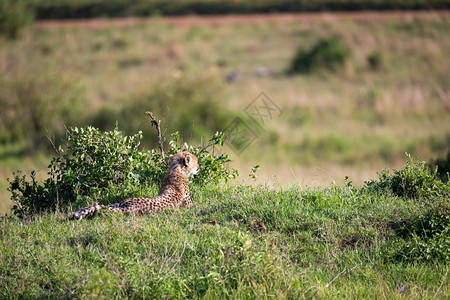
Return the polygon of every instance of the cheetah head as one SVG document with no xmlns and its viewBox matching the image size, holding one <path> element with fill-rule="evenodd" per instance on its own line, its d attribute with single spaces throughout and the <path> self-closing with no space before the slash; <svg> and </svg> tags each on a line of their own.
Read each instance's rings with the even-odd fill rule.
<svg viewBox="0 0 450 300">
<path fill-rule="evenodd" d="M 175 155 L 170 155 L 169 170 L 173 167 L 179 166 L 180 167 L 183 174 L 188 177 L 197 174 L 199 171 L 198 158 L 194 155 L 187 151 L 184 151 L 179 153 Z"/>
</svg>

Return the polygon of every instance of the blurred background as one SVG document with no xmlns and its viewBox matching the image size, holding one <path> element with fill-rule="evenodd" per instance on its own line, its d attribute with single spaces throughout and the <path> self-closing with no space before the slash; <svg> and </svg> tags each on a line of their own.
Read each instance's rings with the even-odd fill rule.
<svg viewBox="0 0 450 300">
<path fill-rule="evenodd" d="M 217 131 L 224 131 L 238 117 L 256 137 L 240 152 L 226 145 L 223 149 L 233 160 L 230 166 L 240 171 L 242 182 L 255 164 L 261 165 L 257 182 L 272 188 L 286 187 L 292 184 L 307 186 L 327 186 L 331 183 L 343 184 L 346 175 L 356 186 L 373 177 L 383 168 L 401 168 L 407 158 L 404 152 L 429 163 L 446 156 L 450 149 L 450 13 L 450 0 L 423 1 L 397 0 L 258 1 L 196 0 L 175 1 L 121 0 L 110 1 L 90 0 L 0 0 L 0 214 L 7 212 L 10 206 L 7 180 L 18 169 L 26 174 L 37 169 L 37 178 L 44 180 L 53 151 L 48 135 L 58 144 L 65 131 L 64 127 L 91 125 L 109 131 L 117 125 L 128 134 L 144 131 L 144 149 L 157 147 L 156 133 L 144 112 L 151 111 L 160 119 L 167 139 L 174 131 L 181 131 L 184 141 L 194 145 L 207 140 Z M 255 102 L 262 91 L 279 110 L 268 118 L 262 127 L 249 116 L 247 108 L 259 108 L 261 113 L 270 113 Z"/>
</svg>

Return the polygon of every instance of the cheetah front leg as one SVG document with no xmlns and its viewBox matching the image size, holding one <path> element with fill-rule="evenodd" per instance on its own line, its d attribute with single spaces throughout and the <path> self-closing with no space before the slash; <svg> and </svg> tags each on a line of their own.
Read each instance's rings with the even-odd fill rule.
<svg viewBox="0 0 450 300">
<path fill-rule="evenodd" d="M 190 207 L 193 203 L 190 196 L 190 193 L 187 193 L 184 197 L 181 203 L 181 206 Z"/>
</svg>

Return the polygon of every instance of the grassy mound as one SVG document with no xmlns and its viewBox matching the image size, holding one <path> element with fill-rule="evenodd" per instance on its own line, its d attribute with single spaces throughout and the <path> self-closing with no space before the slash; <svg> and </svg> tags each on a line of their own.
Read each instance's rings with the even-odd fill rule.
<svg viewBox="0 0 450 300">
<path fill-rule="evenodd" d="M 54 212 L 23 219 L 9 217 L 1 219 L 0 256 L 0 298 L 22 297 L 137 298 L 303 298 L 416 298 L 421 297 L 445 298 L 448 292 L 450 210 L 448 185 L 423 197 L 400 196 L 390 189 L 381 190 L 387 177 L 380 177 L 380 180 L 360 189 L 349 186 L 341 188 L 333 186 L 323 190 L 291 188 L 279 192 L 259 187 L 193 187 L 193 208 L 141 216 L 106 213 L 80 222 L 67 221 L 67 212 Z M 422 170 L 411 165 L 409 171 L 419 174 Z M 380 189 L 373 189 L 378 182 Z"/>
</svg>

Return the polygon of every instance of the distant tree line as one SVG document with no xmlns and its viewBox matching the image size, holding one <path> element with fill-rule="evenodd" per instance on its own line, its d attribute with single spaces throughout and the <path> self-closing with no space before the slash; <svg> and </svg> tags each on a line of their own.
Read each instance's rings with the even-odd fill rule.
<svg viewBox="0 0 450 300">
<path fill-rule="evenodd" d="M 450 0 L 245 0 L 239 1 L 217 0 L 192 0 L 176 1 L 156 0 L 152 1 L 140 0 L 58 0 L 34 0 L 34 6 L 37 19 L 93 18 L 98 17 L 150 16 L 155 15 L 183 15 L 196 14 L 200 15 L 217 14 L 235 14 L 301 12 L 326 11 L 350 11 L 373 10 L 413 10 L 436 9 L 450 9 Z"/>
<path fill-rule="evenodd" d="M 243 0 L 239 1 L 217 0 L 189 0 L 177 1 L 155 0 L 66 0 L 0 0 L 0 36 L 5 36 L 13 39 L 17 38 L 21 30 L 35 20 L 52 19 L 85 19 L 83 18 L 144 16 L 187 15 L 241 14 L 262 13 L 312 12 L 323 11 L 371 11 L 394 10 L 425 10 L 450 9 L 450 0 Z"/>
</svg>

